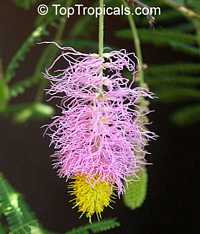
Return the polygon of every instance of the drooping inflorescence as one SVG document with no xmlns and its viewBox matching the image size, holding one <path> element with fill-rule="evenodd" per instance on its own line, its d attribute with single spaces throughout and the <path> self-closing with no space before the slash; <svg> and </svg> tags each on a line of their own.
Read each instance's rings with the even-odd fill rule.
<svg viewBox="0 0 200 234">
<path fill-rule="evenodd" d="M 133 53 L 127 53 L 126 50 L 114 51 L 107 53 L 102 57 L 96 54 L 85 54 L 68 47 L 60 47 L 61 53 L 46 72 L 45 77 L 50 81 L 51 85 L 47 92 L 51 98 L 59 98 L 62 114 L 53 118 L 53 122 L 48 125 L 47 133 L 50 137 L 55 150 L 54 159 L 54 167 L 57 168 L 59 176 L 64 178 L 73 180 L 70 186 L 71 192 L 75 197 L 74 201 L 80 212 L 85 214 L 90 220 L 92 215 L 96 213 L 99 218 L 104 208 L 109 206 L 113 192 L 120 196 L 124 190 L 124 184 L 129 176 L 133 176 L 146 164 L 143 151 L 149 139 L 154 138 L 154 134 L 149 131 L 137 120 L 143 117 L 138 109 L 138 103 L 143 98 L 152 98 L 152 94 L 143 88 L 134 87 L 133 81 L 125 77 L 123 73 L 128 71 L 135 75 L 135 57 Z M 60 67 L 62 63 L 63 68 Z"/>
</svg>

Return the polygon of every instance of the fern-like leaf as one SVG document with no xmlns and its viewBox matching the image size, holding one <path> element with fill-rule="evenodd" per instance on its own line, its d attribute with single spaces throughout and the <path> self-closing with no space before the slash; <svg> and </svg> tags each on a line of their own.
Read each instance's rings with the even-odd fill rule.
<svg viewBox="0 0 200 234">
<path fill-rule="evenodd" d="M 36 28 L 24 43 L 12 59 L 8 66 L 7 70 L 6 71 L 5 78 L 8 83 L 14 76 L 16 71 L 16 70 L 19 66 L 19 63 L 24 60 L 24 59 L 26 55 L 30 49 L 37 41 L 41 39 L 42 36 L 47 34 L 47 33 L 44 26 L 38 26 L 40 27 Z"/>
<path fill-rule="evenodd" d="M 90 230 L 94 233 L 98 233 L 110 230 L 120 226 L 119 222 L 118 222 L 114 219 L 109 219 L 111 220 L 106 220 L 92 224 L 90 226 Z"/>
<path fill-rule="evenodd" d="M 66 234 L 84 234 L 88 233 L 89 234 L 90 232 L 95 233 L 99 233 L 110 230 L 116 228 L 120 226 L 119 222 L 115 219 L 107 219 L 109 220 L 105 220 L 94 223 L 87 225 L 86 225 L 82 227 L 76 228 L 70 231 L 66 232 Z"/>
<path fill-rule="evenodd" d="M 16 192 L 15 191 L 12 187 L 3 177 L 4 176 L 0 176 L 0 207 L 1 207 L 6 218 L 9 226 L 10 232 L 8 233 L 13 234 L 25 234 L 29 233 L 32 234 L 36 233 L 38 234 L 42 234 L 42 231 L 38 222 L 36 218 L 32 212 L 31 213 L 30 209 L 24 201 L 21 195 Z"/>
<path fill-rule="evenodd" d="M 145 29 L 141 29 L 139 30 L 138 30 L 140 38 L 143 43 L 148 43 L 152 44 L 156 46 L 166 46 L 170 47 L 174 50 L 180 51 L 180 52 L 192 55 L 193 56 L 200 56 L 200 49 L 196 46 L 198 41 L 196 36 L 191 34 L 187 34 L 182 32 L 176 32 L 172 30 L 158 30 L 152 31 Z M 124 29 L 126 30 L 122 30 L 118 31 L 116 35 L 120 38 L 124 39 L 128 39 L 132 40 L 132 34 L 130 30 Z"/>
<path fill-rule="evenodd" d="M 147 43 L 151 43 L 157 45 L 164 45 L 168 44 L 171 45 L 171 43 L 176 42 L 193 45 L 194 44 L 197 42 L 197 37 L 196 39 L 195 35 L 183 33 L 181 32 L 175 32 L 167 29 L 153 30 L 144 29 L 140 29 L 138 30 L 141 41 Z M 125 39 L 131 39 L 132 41 L 132 34 L 130 30 L 128 29 L 124 29 L 119 31 L 115 34 L 119 37 Z"/>
</svg>

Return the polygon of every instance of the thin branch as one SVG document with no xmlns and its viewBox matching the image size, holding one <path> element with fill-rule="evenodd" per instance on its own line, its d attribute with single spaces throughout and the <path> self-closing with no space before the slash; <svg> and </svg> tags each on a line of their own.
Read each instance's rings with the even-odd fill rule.
<svg viewBox="0 0 200 234">
<path fill-rule="evenodd" d="M 143 64 L 143 60 L 141 47 L 140 40 L 137 29 L 134 19 L 132 15 L 128 15 L 128 18 L 130 27 L 134 41 L 134 45 L 136 50 L 136 54 L 139 61 L 138 66 L 138 81 L 141 87 L 143 87 L 145 84 L 144 79 Z M 127 6 L 127 2 L 124 0 L 122 0 L 123 4 L 126 6 Z"/>
<path fill-rule="evenodd" d="M 146 8 L 150 9 L 150 7 L 142 2 L 138 0 L 128 0 L 128 4 L 134 7 L 137 6 L 141 8 Z M 155 17 L 150 14 L 146 15 L 146 17 L 148 21 L 151 26 L 155 23 Z"/>
</svg>

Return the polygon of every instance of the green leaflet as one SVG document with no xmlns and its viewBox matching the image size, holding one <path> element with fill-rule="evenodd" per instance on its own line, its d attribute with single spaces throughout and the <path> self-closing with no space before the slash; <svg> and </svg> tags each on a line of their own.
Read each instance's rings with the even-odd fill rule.
<svg viewBox="0 0 200 234">
<path fill-rule="evenodd" d="M 143 203 L 145 199 L 147 191 L 148 175 L 146 169 L 142 169 L 138 174 L 138 178 L 137 182 L 134 177 L 134 179 L 135 181 L 131 181 L 127 183 L 127 188 L 123 197 L 124 204 L 131 209 L 135 209 L 141 206 Z"/>
<path fill-rule="evenodd" d="M 109 220 L 104 220 L 87 225 L 86 225 L 82 227 L 76 228 L 70 231 L 66 232 L 66 234 L 75 234 L 98 233 L 110 230 L 116 228 L 120 226 L 119 222 L 115 219 L 107 219 Z"/>
<path fill-rule="evenodd" d="M 171 118 L 177 125 L 181 126 L 190 125 L 196 123 L 200 121 L 200 104 L 194 104 L 190 106 L 188 106 L 177 111 L 173 114 Z"/>
<path fill-rule="evenodd" d="M 4 80 L 2 79 L 0 79 L 0 111 L 2 110 L 6 107 L 9 97 L 9 91 L 7 86 Z"/>
</svg>

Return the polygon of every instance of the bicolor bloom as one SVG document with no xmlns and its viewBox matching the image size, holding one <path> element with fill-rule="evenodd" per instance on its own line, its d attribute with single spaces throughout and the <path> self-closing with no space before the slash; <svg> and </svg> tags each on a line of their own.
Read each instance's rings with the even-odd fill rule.
<svg viewBox="0 0 200 234">
<path fill-rule="evenodd" d="M 104 193 L 105 189 L 111 190 L 115 189 L 119 196 L 124 192 L 124 183 L 129 176 L 135 175 L 145 163 L 144 156 L 138 157 L 135 155 L 144 155 L 142 152 L 149 139 L 154 138 L 154 134 L 149 131 L 140 124 L 138 120 L 141 116 L 138 110 L 138 104 L 141 98 L 152 98 L 151 93 L 144 89 L 134 87 L 133 81 L 125 77 L 123 72 L 128 71 L 134 75 L 135 71 L 135 57 L 133 53 L 127 53 L 126 50 L 114 51 L 104 54 L 103 58 L 95 54 L 86 54 L 78 52 L 71 48 L 64 48 L 60 47 L 61 53 L 46 73 L 46 78 L 50 80 L 51 85 L 47 93 L 53 98 L 59 98 L 62 112 L 61 116 L 56 116 L 47 128 L 47 132 L 50 137 L 55 150 L 55 158 L 54 165 L 57 169 L 60 177 L 65 177 L 66 179 L 75 178 L 75 182 L 73 182 L 73 193 L 76 197 L 75 201 L 80 211 L 89 217 L 96 212 L 99 216 L 103 209 L 109 204 L 108 197 L 105 197 L 104 202 L 100 202 L 101 199 L 93 199 L 93 203 L 97 202 L 92 208 L 88 206 L 88 198 L 98 193 Z M 64 67 L 56 70 L 58 63 L 62 63 Z M 85 188 L 91 184 L 93 190 L 89 189 L 86 192 Z M 93 183 L 86 184 L 86 178 Z"/>
</svg>

